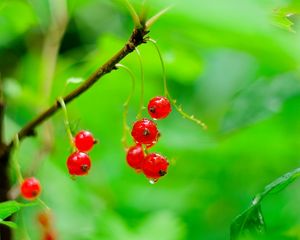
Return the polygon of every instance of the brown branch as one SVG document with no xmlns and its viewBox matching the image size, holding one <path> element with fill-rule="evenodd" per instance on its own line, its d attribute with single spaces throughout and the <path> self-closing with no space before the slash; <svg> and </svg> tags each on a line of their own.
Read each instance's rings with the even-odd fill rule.
<svg viewBox="0 0 300 240">
<path fill-rule="evenodd" d="M 146 35 L 150 32 L 143 28 L 138 28 L 140 29 L 135 29 L 127 42 L 124 47 L 120 50 L 110 59 L 98 69 L 85 81 L 77 88 L 67 95 L 63 97 L 64 101 L 66 104 L 70 102 L 90 88 L 94 84 L 102 77 L 113 70 L 117 68 L 114 66 L 130 53 L 134 51 L 137 46 L 141 44 L 146 42 Z M 55 113 L 61 108 L 60 103 L 56 102 L 54 104 L 31 121 L 21 129 L 18 133 L 19 141 L 27 137 L 35 135 L 35 128 L 41 124 Z M 6 151 L 9 151 L 13 145 L 13 140 L 8 145 Z"/>
</svg>

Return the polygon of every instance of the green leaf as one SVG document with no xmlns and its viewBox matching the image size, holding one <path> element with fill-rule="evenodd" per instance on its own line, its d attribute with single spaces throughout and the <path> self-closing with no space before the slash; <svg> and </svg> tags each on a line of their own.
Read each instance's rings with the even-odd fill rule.
<svg viewBox="0 0 300 240">
<path fill-rule="evenodd" d="M 30 206 L 35 205 L 35 203 L 31 203 L 25 204 L 19 203 L 15 201 L 8 201 L 0 203 L 0 221 L 1 219 L 3 220 L 5 219 L 14 213 L 18 211 L 23 207 L 27 207 Z"/>
<path fill-rule="evenodd" d="M 0 219 L 4 219 L 3 220 L 11 215 L 16 212 L 20 210 L 23 205 L 15 201 L 9 201 L 1 203 L 0 204 Z"/>
<path fill-rule="evenodd" d="M 0 30 L 1 34 L 0 43 L 0 47 L 5 46 L 9 42 L 14 39 L 18 36 L 23 34 L 37 23 L 33 12 L 29 5 L 21 1 L 13 1 L 7 1 L 3 3 L 0 7 Z"/>
<path fill-rule="evenodd" d="M 255 205 L 254 207 L 250 207 L 241 214 L 237 216 L 233 223 L 231 225 L 230 234 L 230 238 L 231 240 L 238 239 L 242 234 L 247 233 L 252 233 L 261 234 L 265 232 L 265 223 L 261 210 L 261 206 L 259 205 Z"/>
<path fill-rule="evenodd" d="M 11 228 L 17 228 L 17 224 L 11 221 L 3 221 L 1 218 L 0 220 L 0 224 L 6 225 L 7 226 Z"/>
<path fill-rule="evenodd" d="M 278 27 L 291 32 L 295 32 L 292 27 L 293 27 L 294 23 L 288 18 L 296 13 L 296 12 L 291 9 L 285 9 L 281 8 L 275 10 L 272 17 L 273 23 L 275 25 Z"/>
<path fill-rule="evenodd" d="M 263 199 L 267 196 L 272 193 L 276 193 L 280 191 L 286 187 L 291 183 L 298 177 L 300 176 L 300 168 L 298 168 L 281 176 L 271 183 L 267 185 L 264 189 L 264 191 L 256 195 L 251 204 L 246 210 L 236 217 L 231 225 L 230 230 L 230 239 L 233 240 L 237 239 L 247 233 L 262 234 L 265 232 L 265 224 L 263 216 L 261 209 L 261 203 Z"/>
</svg>

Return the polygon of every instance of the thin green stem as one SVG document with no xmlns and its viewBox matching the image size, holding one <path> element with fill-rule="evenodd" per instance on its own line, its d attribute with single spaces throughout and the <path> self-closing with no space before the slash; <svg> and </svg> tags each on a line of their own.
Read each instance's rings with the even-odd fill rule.
<svg viewBox="0 0 300 240">
<path fill-rule="evenodd" d="M 21 168 L 18 160 L 19 146 L 19 139 L 18 134 L 16 134 L 14 140 L 14 153 L 12 159 L 13 164 L 16 172 L 17 179 L 20 185 L 24 180 L 21 172 Z"/>
<path fill-rule="evenodd" d="M 154 46 L 159 56 L 160 61 L 161 63 L 163 79 L 164 93 L 164 94 L 167 98 L 169 94 L 167 87 L 167 85 L 166 70 L 163 58 L 161 53 L 157 45 L 157 42 L 153 39 L 149 38 L 149 40 Z"/>
<path fill-rule="evenodd" d="M 163 58 L 161 53 L 157 45 L 157 42 L 153 39 L 149 38 L 148 40 L 153 44 L 159 56 L 159 57 L 161 64 L 163 77 L 164 95 L 168 98 L 169 98 L 172 104 L 175 108 L 182 116 L 184 118 L 194 122 L 199 125 L 204 129 L 207 129 L 207 125 L 205 123 L 198 119 L 193 116 L 195 115 L 190 115 L 185 112 L 180 105 L 177 104 L 175 98 L 174 100 L 168 90 L 167 85 L 166 70 Z"/>
<path fill-rule="evenodd" d="M 51 210 L 49 206 L 42 200 L 40 199 L 42 198 L 37 198 L 38 203 L 47 211 L 50 211 Z"/>
<path fill-rule="evenodd" d="M 137 115 L 137 119 L 143 118 L 142 117 L 142 112 L 144 109 L 144 70 L 143 66 L 142 59 L 141 55 L 138 49 L 136 48 L 135 48 L 139 61 L 140 65 L 141 77 L 141 87 L 140 100 L 140 104 L 139 111 Z"/>
<path fill-rule="evenodd" d="M 128 97 L 124 103 L 123 105 L 124 109 L 123 114 L 123 133 L 122 140 L 121 140 L 125 150 L 128 148 L 127 139 L 127 134 L 129 131 L 129 127 L 127 123 L 127 119 L 129 103 L 133 95 L 135 88 L 135 77 L 133 73 L 129 68 L 124 65 L 120 64 L 116 64 L 117 69 L 118 68 L 122 68 L 128 72 L 130 76 L 132 81 L 132 85 L 131 90 Z"/>
<path fill-rule="evenodd" d="M 62 97 L 60 97 L 59 96 L 58 101 L 61 106 L 62 112 L 63 110 L 64 118 L 64 123 L 66 132 L 69 139 L 69 141 L 73 151 L 76 151 L 76 148 L 74 144 L 74 139 L 71 131 L 70 126 L 67 110 L 65 103 Z"/>
</svg>

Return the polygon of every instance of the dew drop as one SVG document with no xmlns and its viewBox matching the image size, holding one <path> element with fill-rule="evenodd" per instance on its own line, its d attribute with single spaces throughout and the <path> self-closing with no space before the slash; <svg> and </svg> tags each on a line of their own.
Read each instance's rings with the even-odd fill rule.
<svg viewBox="0 0 300 240">
<path fill-rule="evenodd" d="M 154 184 L 159 180 L 157 179 L 149 179 L 149 183 L 153 185 Z"/>
</svg>

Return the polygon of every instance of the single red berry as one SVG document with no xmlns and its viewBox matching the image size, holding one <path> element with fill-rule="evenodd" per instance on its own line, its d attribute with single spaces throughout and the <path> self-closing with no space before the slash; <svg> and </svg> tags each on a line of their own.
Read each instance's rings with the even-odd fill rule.
<svg viewBox="0 0 300 240">
<path fill-rule="evenodd" d="M 142 165 L 143 162 L 145 157 L 143 149 L 141 145 L 139 144 L 134 146 L 133 146 L 128 149 L 126 157 L 127 162 L 129 166 L 137 170 L 141 169 Z"/>
<path fill-rule="evenodd" d="M 147 178 L 152 179 L 155 181 L 156 180 L 163 176 L 167 173 L 167 168 L 168 170 L 169 163 L 166 158 L 159 154 L 155 153 L 150 153 L 152 154 L 147 155 L 143 163 L 142 169 Z"/>
<path fill-rule="evenodd" d="M 152 121 L 148 119 L 143 119 L 136 121 L 133 126 L 131 134 L 134 139 L 137 143 L 149 145 L 153 145 L 157 140 L 159 136 L 159 133 L 155 123 Z"/>
<path fill-rule="evenodd" d="M 54 233 L 50 231 L 46 231 L 44 234 L 42 239 L 45 240 L 55 240 L 56 238 Z"/>
<path fill-rule="evenodd" d="M 78 132 L 74 139 L 74 141 L 75 145 L 78 150 L 79 151 L 83 152 L 87 152 L 91 150 L 93 146 L 96 142 L 96 141 L 91 133 L 87 131 L 83 130 L 79 132 Z"/>
<path fill-rule="evenodd" d="M 73 175 L 86 175 L 88 172 L 91 166 L 91 161 L 89 157 L 86 153 L 80 152 L 74 152 L 68 157 L 67 162 L 67 166 L 70 174 Z"/>
<path fill-rule="evenodd" d="M 31 178 L 27 178 L 22 182 L 20 190 L 21 192 L 22 197 L 28 200 L 33 200 L 37 198 L 41 191 L 41 186 L 39 180 L 33 177 L 29 177 Z"/>
<path fill-rule="evenodd" d="M 154 119 L 162 119 L 167 117 L 171 111 L 171 106 L 170 102 L 166 97 L 158 96 L 151 99 L 148 104 L 148 111 L 150 116 Z"/>
<path fill-rule="evenodd" d="M 39 223 L 45 228 L 49 228 L 51 220 L 50 218 L 50 214 L 46 212 L 42 212 L 38 214 L 37 218 Z"/>
</svg>

